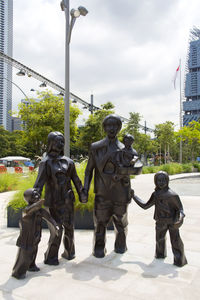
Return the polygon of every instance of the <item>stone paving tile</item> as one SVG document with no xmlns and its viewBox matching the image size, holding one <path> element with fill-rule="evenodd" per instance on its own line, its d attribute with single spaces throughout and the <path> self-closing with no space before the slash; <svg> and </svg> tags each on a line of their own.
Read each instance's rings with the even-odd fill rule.
<svg viewBox="0 0 200 300">
<path fill-rule="evenodd" d="M 10 276 L 17 252 L 16 241 L 20 229 L 6 228 L 6 221 L 5 206 L 13 192 L 0 194 L 0 263 L 1 267 L 0 278 L 0 299 L 13 300 L 55 300 L 60 299 L 87 300 L 141 300 L 152 299 L 157 300 L 168 299 L 195 300 L 199 299 L 200 289 L 200 245 L 199 241 L 200 219 L 200 204 L 199 197 L 183 197 L 184 208 L 187 212 L 185 222 L 180 231 L 184 242 L 188 264 L 181 269 L 172 264 L 173 260 L 169 236 L 167 240 L 167 249 L 168 255 L 165 260 L 154 260 L 155 232 L 153 214 L 153 209 L 144 211 L 133 202 L 129 208 L 129 228 L 127 240 L 129 250 L 123 255 L 116 254 L 113 250 L 114 238 L 114 231 L 107 231 L 107 256 L 100 260 L 91 255 L 92 251 L 93 231 L 75 230 L 76 258 L 72 261 L 67 261 L 60 257 L 60 266 L 50 266 L 44 265 L 43 260 L 49 237 L 49 230 L 43 230 L 42 238 L 36 262 L 42 271 L 36 273 L 27 272 L 27 277 L 20 281 Z M 154 188 L 153 179 L 154 174 L 137 176 L 132 183 L 139 195 L 143 195 L 146 201 Z M 59 251 L 62 253 L 63 245 Z"/>
</svg>

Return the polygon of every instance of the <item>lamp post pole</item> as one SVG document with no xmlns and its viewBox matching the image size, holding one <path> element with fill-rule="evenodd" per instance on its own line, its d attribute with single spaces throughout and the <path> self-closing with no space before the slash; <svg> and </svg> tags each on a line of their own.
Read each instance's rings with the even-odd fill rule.
<svg viewBox="0 0 200 300">
<path fill-rule="evenodd" d="M 66 25 L 65 34 L 66 32 L 65 43 L 65 92 L 64 101 L 65 105 L 64 112 L 64 133 L 65 143 L 64 154 L 69 157 L 70 155 L 70 98 L 70 47 L 70 43 L 72 30 L 76 20 L 80 15 L 85 16 L 88 12 L 86 8 L 82 6 L 79 6 L 77 10 L 73 9 L 72 8 L 71 12 L 70 14 L 69 8 L 69 1 L 71 0 L 62 0 L 60 4 L 61 4 L 61 8 L 65 13 Z M 71 23 L 70 20 L 70 15 L 71 13 Z"/>
<path fill-rule="evenodd" d="M 21 88 L 15 83 L 11 80 L 10 80 L 7 78 L 3 76 L 0 76 L 0 78 L 8 81 L 9 82 L 10 82 L 15 86 L 22 92 L 25 97 L 25 98 L 29 100 L 29 98 Z"/>
<path fill-rule="evenodd" d="M 180 121 L 180 130 L 181 130 L 183 125 L 182 122 L 183 124 L 182 119 L 182 94 L 181 79 L 181 58 L 180 60 L 180 64 L 179 62 L 180 68 L 180 92 L 179 90 L 180 94 L 180 117 L 179 115 Z M 179 153 L 180 151 L 179 160 L 180 164 L 182 164 L 183 153 L 182 152 L 182 135 L 180 138 L 180 149 Z"/>
<path fill-rule="evenodd" d="M 69 44 L 69 0 L 63 0 L 61 3 L 62 10 L 64 10 L 65 14 L 65 19 L 66 23 L 65 30 L 65 86 L 64 105 L 64 131 L 65 145 L 64 152 L 66 156 L 70 156 L 70 109 L 69 104 L 70 90 L 70 82 L 69 77 L 70 73 L 70 69 L 69 65 L 70 63 Z"/>
</svg>

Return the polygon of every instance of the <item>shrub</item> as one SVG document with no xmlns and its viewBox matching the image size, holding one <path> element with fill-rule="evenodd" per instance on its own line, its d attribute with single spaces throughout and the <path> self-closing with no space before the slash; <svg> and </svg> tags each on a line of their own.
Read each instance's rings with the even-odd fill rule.
<svg viewBox="0 0 200 300">
<path fill-rule="evenodd" d="M 155 173 L 159 171 L 160 169 L 160 167 L 158 166 L 144 166 L 142 170 L 142 174 L 146 174 Z"/>
<path fill-rule="evenodd" d="M 155 173 L 161 170 L 166 172 L 170 175 L 172 175 L 181 173 L 186 172 L 191 172 L 192 170 L 192 164 L 188 164 L 182 165 L 178 163 L 172 163 L 168 164 L 164 164 L 159 166 L 149 166 L 143 167 L 143 169 L 142 173 L 145 174 L 151 173 Z"/>
<path fill-rule="evenodd" d="M 1 174 L 0 175 L 0 192 L 4 192 L 8 191 L 15 190 L 17 189 L 20 182 L 21 176 L 17 174 L 13 173 L 3 173 Z"/>
<path fill-rule="evenodd" d="M 75 201 L 75 210 L 80 210 L 83 214 L 85 210 L 87 210 L 92 211 L 94 206 L 94 196 L 95 198 L 94 189 L 94 179 L 93 177 L 91 184 L 88 197 L 88 202 L 85 204 L 80 203 L 78 197 L 77 193 L 73 185 L 73 189 L 75 196 L 76 200 Z M 77 173 L 82 183 L 83 184 L 84 184 L 85 170 L 87 162 L 87 160 L 85 160 L 78 164 L 76 164 L 76 167 Z"/>
<path fill-rule="evenodd" d="M 19 190 L 14 194 L 13 198 L 8 204 L 8 206 L 10 206 L 16 211 L 22 208 L 25 208 L 27 204 L 23 197 L 23 194 L 26 189 L 31 188 L 32 188 L 35 182 L 37 175 L 36 171 L 32 173 L 29 173 L 28 176 L 23 178 L 20 183 Z M 94 201 L 94 188 L 93 179 L 92 181 L 89 193 L 88 200 L 87 204 L 83 204 L 79 202 L 79 198 L 77 193 L 75 187 L 72 185 L 76 200 L 75 201 L 75 210 L 80 210 L 82 213 L 85 210 L 93 211 Z M 77 173 L 83 184 L 84 180 L 85 169 L 87 161 L 84 161 L 76 165 L 76 167 Z M 44 190 L 46 189 L 43 189 L 42 198 L 44 197 Z"/>
<path fill-rule="evenodd" d="M 172 164 L 167 164 L 160 166 L 160 170 L 167 172 L 170 176 L 171 175 L 182 173 L 182 165 L 178 163 L 170 163 Z"/>
<path fill-rule="evenodd" d="M 26 189 L 33 187 L 37 176 L 37 172 L 32 172 L 27 175 L 27 177 L 23 177 L 18 174 L 0 174 L 0 178 L 1 180 L 1 176 L 8 176 L 9 178 L 7 186 L 7 190 L 9 190 L 8 188 L 12 183 L 12 188 L 9 189 L 14 189 L 14 187 L 18 187 L 19 191 L 15 193 L 13 199 L 9 202 L 8 206 L 10 206 L 14 209 L 17 210 L 26 206 L 26 203 L 23 198 L 23 194 Z M 159 166 L 149 166 L 143 167 L 142 173 L 145 174 L 151 173 L 155 173 L 161 170 L 166 171 L 170 175 L 185 172 L 192 172 L 192 166 L 197 167 L 200 172 L 200 163 L 190 164 L 186 164 L 182 165 L 177 163 L 170 163 L 172 164 L 167 164 Z M 88 198 L 88 202 L 85 204 L 79 203 L 79 198 L 74 185 L 72 185 L 75 196 L 75 210 L 80 210 L 83 214 L 85 210 L 92 211 L 94 206 L 94 196 L 95 198 L 94 189 L 94 179 L 92 179 L 91 185 Z M 77 173 L 83 185 L 84 182 L 85 170 L 87 162 L 86 160 L 79 163 L 77 163 L 76 166 Z M 44 197 L 44 188 L 43 190 L 42 197 Z M 3 186 L 0 180 L 0 187 Z M 6 179 L 3 180 L 6 181 Z"/>
<path fill-rule="evenodd" d="M 199 173 L 200 171 L 200 163 L 196 162 L 194 162 L 193 165 L 193 167 L 197 169 Z"/>
<path fill-rule="evenodd" d="M 26 189 L 31 188 L 32 188 L 35 182 L 37 174 L 36 172 L 31 172 L 33 173 L 27 173 L 29 174 L 25 177 L 22 177 L 20 183 L 19 187 L 19 191 L 18 191 L 14 194 L 13 198 L 8 204 L 8 206 L 10 206 L 16 211 L 22 208 L 25 208 L 27 204 L 25 200 L 24 199 L 23 194 Z"/>
<path fill-rule="evenodd" d="M 191 173 L 193 170 L 193 164 L 191 163 L 186 163 L 188 164 L 184 164 L 182 165 L 183 171 L 183 173 Z"/>
</svg>

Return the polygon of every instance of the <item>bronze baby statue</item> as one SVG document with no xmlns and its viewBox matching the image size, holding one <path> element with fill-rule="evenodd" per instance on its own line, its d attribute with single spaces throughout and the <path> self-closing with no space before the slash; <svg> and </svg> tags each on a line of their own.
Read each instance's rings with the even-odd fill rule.
<svg viewBox="0 0 200 300">
<path fill-rule="evenodd" d="M 26 272 L 29 271 L 36 272 L 40 270 L 36 265 L 35 261 L 38 249 L 38 245 L 40 241 L 41 237 L 42 223 L 42 219 L 45 219 L 51 228 L 52 226 L 52 231 L 55 236 L 58 234 L 58 226 L 54 220 L 46 210 L 42 207 L 44 200 L 39 200 L 39 194 L 35 189 L 31 188 L 24 192 L 24 198 L 28 205 L 24 210 L 24 214 L 21 219 L 19 223 L 20 227 L 20 234 L 17 240 L 16 244 L 19 248 L 15 264 L 12 272 L 12 276 L 18 279 L 22 279 L 25 278 Z"/>
<path fill-rule="evenodd" d="M 174 259 L 174 265 L 181 267 L 188 263 L 187 262 L 184 252 L 184 246 L 179 233 L 179 228 L 183 223 L 183 219 L 185 216 L 182 204 L 178 195 L 168 187 L 169 181 L 169 175 L 165 172 L 161 171 L 156 173 L 154 179 L 155 185 L 155 189 L 147 203 L 144 203 L 138 196 L 134 195 L 134 191 L 132 189 L 132 194 L 133 198 L 138 205 L 144 209 L 147 209 L 154 205 L 155 207 L 154 218 L 156 222 L 156 249 L 155 258 L 166 258 L 166 234 L 168 229 L 169 231 L 170 237 Z"/>
</svg>

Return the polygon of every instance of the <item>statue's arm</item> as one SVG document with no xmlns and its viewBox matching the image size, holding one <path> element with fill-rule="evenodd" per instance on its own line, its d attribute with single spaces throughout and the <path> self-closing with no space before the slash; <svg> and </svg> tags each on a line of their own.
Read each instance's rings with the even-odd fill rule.
<svg viewBox="0 0 200 300">
<path fill-rule="evenodd" d="M 174 204 L 179 216 L 177 222 L 176 220 L 175 224 L 180 224 L 183 220 L 184 216 L 185 218 L 185 214 L 184 212 L 182 203 L 178 195 L 177 194 L 174 198 Z"/>
<path fill-rule="evenodd" d="M 71 178 L 73 182 L 77 192 L 79 196 L 79 201 L 83 203 L 86 203 L 87 201 L 87 195 L 85 195 L 83 188 L 82 183 L 80 179 L 77 174 L 74 162 L 73 161 L 72 168 L 72 173 Z"/>
<path fill-rule="evenodd" d="M 59 227 L 55 220 L 54 220 L 48 212 L 49 211 L 47 211 L 43 208 L 41 208 L 41 210 L 42 218 L 47 222 L 48 226 L 53 234 L 58 235 L 59 229 Z"/>
<path fill-rule="evenodd" d="M 44 200 L 42 199 L 36 202 L 31 205 L 27 206 L 24 210 L 25 216 L 29 216 L 34 213 L 40 209 L 41 209 L 42 205 L 44 204 Z"/>
<path fill-rule="evenodd" d="M 150 198 L 146 203 L 136 195 L 132 193 L 132 197 L 137 204 L 142 208 L 144 209 L 148 209 L 149 208 L 155 204 L 155 197 L 153 192 Z"/>
<path fill-rule="evenodd" d="M 46 173 L 46 162 L 42 161 L 41 160 L 39 167 L 39 169 L 37 177 L 35 182 L 34 187 L 39 193 L 41 195 L 43 188 L 44 185 L 46 181 L 47 176 Z"/>
<path fill-rule="evenodd" d="M 91 180 L 92 180 L 93 172 L 95 165 L 95 164 L 92 151 L 90 151 L 88 162 L 85 170 L 84 188 L 84 189 L 87 194 L 88 194 L 90 186 Z"/>
</svg>

